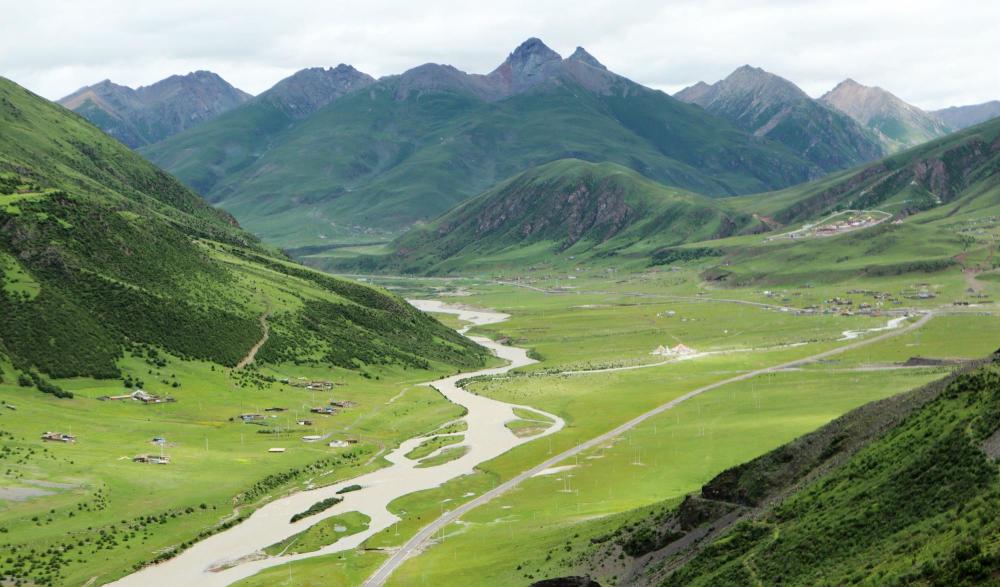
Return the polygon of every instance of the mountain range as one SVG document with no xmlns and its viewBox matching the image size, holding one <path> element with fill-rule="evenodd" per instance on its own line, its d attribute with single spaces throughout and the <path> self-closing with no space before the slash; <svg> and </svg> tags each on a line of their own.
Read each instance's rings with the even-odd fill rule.
<svg viewBox="0 0 1000 587">
<path fill-rule="evenodd" d="M 974 105 L 951 107 L 931 112 L 942 120 L 950 127 L 957 130 L 965 128 L 991 119 L 1000 116 L 1000 101 L 995 100 L 983 103 Z"/>
<path fill-rule="evenodd" d="M 266 239 L 285 246 L 319 245 L 340 240 L 370 240 L 394 234 L 437 216 L 463 200 L 529 168 L 563 158 L 616 162 L 658 181 L 713 196 L 755 192 L 788 186 L 822 175 L 824 170 L 781 144 L 746 132 L 718 117 L 613 73 L 581 48 L 565 59 L 536 39 L 528 39 L 489 75 L 467 74 L 447 65 L 427 64 L 374 82 L 355 74 L 363 88 L 343 94 L 308 117 L 296 120 L 275 107 L 263 107 L 259 98 L 206 123 L 141 150 L 143 154 L 222 207 L 234 213 L 249 228 Z"/>
<path fill-rule="evenodd" d="M 80 114 L 109 134 L 128 146 L 134 148 L 154 143 L 211 119 L 249 100 L 251 96 L 231 85 L 216 74 L 206 71 L 197 71 L 186 75 L 174 75 L 153 84 L 135 89 L 106 80 L 83 88 L 59 100 L 58 103 Z"/>
<path fill-rule="evenodd" d="M 677 99 L 697 105 L 758 136 L 769 138 L 786 146 L 826 171 L 840 170 L 879 158 L 885 154 L 884 147 L 875 135 L 850 117 L 811 98 L 792 82 L 762 69 L 744 65 L 722 80 L 712 85 L 700 82 L 673 95 Z"/>
</svg>

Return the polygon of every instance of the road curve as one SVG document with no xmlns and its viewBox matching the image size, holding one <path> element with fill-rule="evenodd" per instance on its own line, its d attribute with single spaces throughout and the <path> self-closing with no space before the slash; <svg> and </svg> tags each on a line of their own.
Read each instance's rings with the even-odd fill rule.
<svg viewBox="0 0 1000 587">
<path fill-rule="evenodd" d="M 373 574 L 364 582 L 364 587 L 381 587 L 395 570 L 420 549 L 438 531 L 470 511 L 504 494 L 538 473 L 572 457 L 606 442 L 658 415 L 684 402 L 704 393 L 723 386 L 742 381 L 761 375 L 795 367 L 810 363 L 897 336 L 922 327 L 934 316 L 934 312 L 927 312 L 911 325 L 870 338 L 861 340 L 808 357 L 738 375 L 691 391 L 638 416 L 601 435 L 588 440 L 542 462 L 451 511 L 447 512 L 422 529 L 399 549 Z"/>
<path fill-rule="evenodd" d="M 532 437 L 518 437 L 504 424 L 520 419 L 512 410 L 529 406 L 501 402 L 465 391 L 458 383 L 463 379 L 479 375 L 497 375 L 535 362 L 523 348 L 502 345 L 485 338 L 469 337 L 507 361 L 506 365 L 453 375 L 427 383 L 449 400 L 466 408 L 466 414 L 460 418 L 468 424 L 461 445 L 469 450 L 460 457 L 437 466 L 419 467 L 419 462 L 405 456 L 432 435 L 414 436 L 383 456 L 392 465 L 326 486 L 295 492 L 268 502 L 239 524 L 204 539 L 166 561 L 145 567 L 112 583 L 116 587 L 174 587 L 178 585 L 205 587 L 223 587 L 277 565 L 356 548 L 371 536 L 397 522 L 399 518 L 389 510 L 389 504 L 401 496 L 436 487 L 452 479 L 473 473 L 479 464 L 491 460 L 517 446 L 559 431 L 565 424 L 560 417 L 530 408 L 551 418 L 553 423 L 549 428 Z M 286 539 L 331 516 L 356 510 L 371 518 L 367 530 L 343 538 L 316 551 L 267 557 L 263 552 L 266 547 Z M 420 310 L 457 314 L 462 320 L 478 325 L 496 323 L 509 318 L 506 314 L 450 307 L 438 301 L 408 300 Z M 343 501 L 320 513 L 292 523 L 289 518 L 319 501 L 333 496 L 342 497 Z M 361 485 L 361 489 L 340 495 L 338 490 L 353 484 Z"/>
</svg>

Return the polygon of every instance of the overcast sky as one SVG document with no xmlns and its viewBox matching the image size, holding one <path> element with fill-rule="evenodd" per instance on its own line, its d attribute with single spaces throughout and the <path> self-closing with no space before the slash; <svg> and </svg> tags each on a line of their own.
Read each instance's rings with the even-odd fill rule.
<svg viewBox="0 0 1000 587">
<path fill-rule="evenodd" d="M 448 63 L 468 72 L 487 73 L 523 40 L 534 35 L 565 56 L 580 44 L 614 71 L 643 84 L 672 92 L 701 79 L 712 83 L 746 62 L 793 80 L 810 95 L 818 96 L 848 76 L 866 85 L 878 85 L 925 109 L 1000 99 L 1000 0 L 843 0 L 826 2 L 795 0 L 570 0 L 502 0 L 486 3 L 473 0 L 174 0 L 4 1 L 0 29 L 0 73 L 50 99 L 58 99 L 80 87 L 106 78 L 130 86 L 147 85 L 171 74 L 206 69 L 216 72 L 238 87 L 255 95 L 300 68 L 348 63 L 376 77 L 396 73 L 426 62 Z"/>
</svg>

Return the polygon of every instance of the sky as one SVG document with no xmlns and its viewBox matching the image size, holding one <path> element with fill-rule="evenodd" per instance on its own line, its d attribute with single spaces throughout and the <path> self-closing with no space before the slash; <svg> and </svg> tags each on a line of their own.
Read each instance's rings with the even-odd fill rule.
<svg viewBox="0 0 1000 587">
<path fill-rule="evenodd" d="M 490 2 L 439 0 L 90 0 L 86 2 L 56 0 L 0 1 L 0 74 L 52 100 L 104 79 L 134 87 L 150 84 L 169 75 L 203 69 L 213 71 L 247 92 L 257 94 L 300 68 L 347 63 L 376 77 L 398 73 L 426 62 L 446 63 L 471 73 L 489 73 L 522 41 L 534 35 L 565 56 L 581 45 L 612 70 L 637 82 L 672 93 L 699 80 L 715 82 L 743 64 L 755 65 L 789 79 L 816 98 L 847 77 L 886 89 L 925 110 L 1000 99 L 1000 0 L 836 0 L 615 0 L 505 0 Z"/>
</svg>

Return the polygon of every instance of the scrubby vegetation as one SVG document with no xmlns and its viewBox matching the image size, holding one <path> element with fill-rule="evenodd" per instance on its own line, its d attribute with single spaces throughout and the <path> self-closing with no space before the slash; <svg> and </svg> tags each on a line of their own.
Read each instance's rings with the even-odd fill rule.
<svg viewBox="0 0 1000 587">
<path fill-rule="evenodd" d="M 1000 364 L 990 365 L 952 380 L 939 396 L 828 474 L 821 477 L 771 509 L 766 516 L 741 523 L 663 581 L 663 585 L 702 585 L 737 584 L 751 577 L 768 584 L 850 584 L 865 580 L 881 584 L 969 585 L 987 581 L 1000 569 L 1000 556 L 995 539 L 1000 531 L 1000 480 L 996 462 L 984 450 L 984 443 L 1000 426 Z"/>
<path fill-rule="evenodd" d="M 340 497 L 332 497 L 316 502 L 306 510 L 293 515 L 290 519 L 290 523 L 294 523 L 304 518 L 318 514 L 340 503 L 344 499 Z"/>
</svg>

